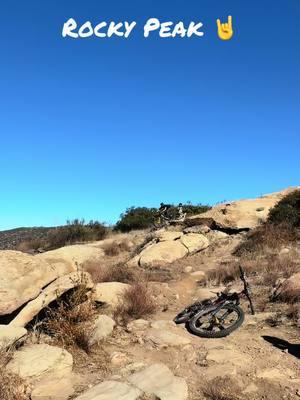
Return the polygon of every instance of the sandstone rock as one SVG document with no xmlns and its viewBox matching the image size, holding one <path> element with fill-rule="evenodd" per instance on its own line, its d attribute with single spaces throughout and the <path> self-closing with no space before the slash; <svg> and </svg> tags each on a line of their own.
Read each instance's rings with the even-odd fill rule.
<svg viewBox="0 0 300 400">
<path fill-rule="evenodd" d="M 132 320 L 127 326 L 127 329 L 130 331 L 134 331 L 132 332 L 146 330 L 149 326 L 150 325 L 149 321 L 147 321 L 143 319 Z"/>
<path fill-rule="evenodd" d="M 159 267 L 159 266 L 171 263 L 186 256 L 188 252 L 187 248 L 179 241 L 167 241 L 158 243 L 150 246 L 141 252 L 140 256 L 140 260 L 139 262 L 140 266 L 145 268 L 150 267 Z"/>
<path fill-rule="evenodd" d="M 168 367 L 163 364 L 154 364 L 141 371 L 136 373 L 129 377 L 129 380 L 132 384 L 140 389 L 147 394 L 154 395 L 161 400 L 186 400 L 188 397 L 188 390 L 187 385 L 184 379 L 182 378 L 175 377 Z"/>
<path fill-rule="evenodd" d="M 200 218 L 213 219 L 219 227 L 239 230 L 240 229 L 253 229 L 259 225 L 267 219 L 270 209 L 274 207 L 282 198 L 297 188 L 297 187 L 259 197 L 255 199 L 247 199 L 218 205 L 206 212 L 189 218 L 190 224 L 194 220 L 196 221 Z"/>
<path fill-rule="evenodd" d="M 127 384 L 110 380 L 112 381 L 105 381 L 95 386 L 89 390 L 85 393 L 76 398 L 76 400 L 136 400 L 143 394 L 140 390 L 131 386 Z"/>
<path fill-rule="evenodd" d="M 111 363 L 114 365 L 120 366 L 126 364 L 128 362 L 128 358 L 126 354 L 121 352 L 113 352 L 110 357 Z"/>
<path fill-rule="evenodd" d="M 202 301 L 208 299 L 216 298 L 216 293 L 219 293 L 226 289 L 224 288 L 226 287 L 216 287 L 212 288 L 199 288 L 196 293 L 194 298 L 200 301 Z"/>
<path fill-rule="evenodd" d="M 296 273 L 289 278 L 283 281 L 280 280 L 274 290 L 272 296 L 273 299 L 277 299 L 282 300 L 295 298 L 295 299 L 300 297 L 300 273 Z"/>
<path fill-rule="evenodd" d="M 127 266 L 130 268 L 135 268 L 139 267 L 140 256 L 141 258 L 140 254 L 139 254 L 135 256 L 127 262 Z"/>
<path fill-rule="evenodd" d="M 45 261 L 52 265 L 65 265 L 70 269 L 74 271 L 84 263 L 90 260 L 98 259 L 104 256 L 104 252 L 101 248 L 97 247 L 87 244 L 83 244 L 79 245 L 73 245 L 67 246 L 54 250 L 43 253 L 35 256 L 35 259 Z"/>
<path fill-rule="evenodd" d="M 217 364 L 228 363 L 229 363 L 236 367 L 242 368 L 250 364 L 252 360 L 250 356 L 244 353 L 239 352 L 238 350 L 223 348 L 218 348 L 216 349 L 210 349 L 206 357 L 206 360 L 216 362 Z"/>
<path fill-rule="evenodd" d="M 195 271 L 190 274 L 191 277 L 196 279 L 196 280 L 200 282 L 201 281 L 205 281 L 206 277 L 206 276 L 205 272 L 201 271 Z"/>
<path fill-rule="evenodd" d="M 184 229 L 184 231 L 183 232 L 187 234 L 188 233 L 192 233 L 205 234 L 209 232 L 210 232 L 211 228 L 206 225 L 195 225 Z"/>
<path fill-rule="evenodd" d="M 72 371 L 73 363 L 73 358 L 71 354 L 61 348 L 44 344 L 34 344 L 25 347 L 15 352 L 12 359 L 7 366 L 8 370 L 18 375 L 23 378 L 29 378 L 33 379 L 40 378 L 44 378 L 48 374 L 57 378 L 68 377 Z"/>
<path fill-rule="evenodd" d="M 94 300 L 102 303 L 106 303 L 112 307 L 116 307 L 119 303 L 120 299 L 121 300 L 124 293 L 130 286 L 130 285 L 122 283 L 116 282 L 106 282 L 102 283 L 98 283 L 95 287 L 94 293 L 93 296 Z"/>
<path fill-rule="evenodd" d="M 156 235 L 160 242 L 167 241 L 173 241 L 180 238 L 183 234 L 182 232 L 170 231 L 157 231 Z"/>
<path fill-rule="evenodd" d="M 31 393 L 31 400 L 67 400 L 74 394 L 74 390 L 73 385 L 71 379 L 67 378 L 58 379 L 56 378 L 49 378 L 38 382 L 35 386 Z"/>
<path fill-rule="evenodd" d="M 91 345 L 95 344 L 99 342 L 103 339 L 111 335 L 115 326 L 115 322 L 113 319 L 106 315 L 99 315 L 95 322 L 93 333 L 90 339 L 90 343 Z"/>
<path fill-rule="evenodd" d="M 209 241 L 204 235 L 200 234 L 191 233 L 186 235 L 185 235 L 180 238 L 181 243 L 188 249 L 189 253 L 189 254 L 193 254 L 209 247 Z"/>
<path fill-rule="evenodd" d="M 230 236 L 224 232 L 223 232 L 216 230 L 212 230 L 214 231 L 210 231 L 206 236 L 212 244 L 220 240 L 226 239 Z"/>
<path fill-rule="evenodd" d="M 5 346 L 9 347 L 22 338 L 27 334 L 27 330 L 21 327 L 13 327 L 5 325 L 0 325 L 0 347 Z"/>
<path fill-rule="evenodd" d="M 0 251 L 0 294 L 1 298 L 0 307 L 0 315 L 4 315 L 9 314 L 16 310 L 22 305 L 38 296 L 42 288 L 46 286 L 57 278 L 68 273 L 73 269 L 65 265 L 53 266 L 47 262 L 30 255 L 20 252 L 7 250 L 5 251 Z"/>
<path fill-rule="evenodd" d="M 153 328 L 148 331 L 146 335 L 146 339 L 151 342 L 157 346 L 161 347 L 178 346 L 183 346 L 188 344 L 191 343 L 191 339 L 186 336 L 180 335 L 167 330 L 155 329 L 154 330 Z"/>
<path fill-rule="evenodd" d="M 42 309 L 46 307 L 52 302 L 57 299 L 63 294 L 71 289 L 76 287 L 84 283 L 89 290 L 93 287 L 93 283 L 89 274 L 87 273 L 73 272 L 73 273 L 60 277 L 44 289 L 38 297 L 28 303 L 10 323 L 9 326 L 19 326 L 23 327 L 27 325 Z"/>
</svg>

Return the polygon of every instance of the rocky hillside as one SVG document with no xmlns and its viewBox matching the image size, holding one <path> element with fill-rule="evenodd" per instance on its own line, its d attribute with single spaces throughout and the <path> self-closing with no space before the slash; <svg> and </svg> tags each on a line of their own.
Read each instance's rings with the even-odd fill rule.
<svg viewBox="0 0 300 400">
<path fill-rule="evenodd" d="M 299 335 L 300 323 L 300 244 L 298 240 L 262 242 L 259 250 L 237 255 L 236 250 L 256 228 L 268 215 L 268 211 L 284 196 L 286 192 L 250 201 L 251 206 L 243 201 L 215 207 L 204 219 L 196 218 L 185 227 L 179 226 L 156 231 L 141 231 L 124 234 L 112 234 L 109 238 L 96 242 L 69 246 L 35 255 L 10 250 L 0 251 L 0 392 L 3 400 L 38 400 L 45 398 L 64 400 L 243 400 L 297 400 L 300 395 Z M 241 305 L 245 318 L 243 324 L 226 337 L 210 339 L 193 335 L 184 325 L 174 325 L 174 316 L 189 304 L 215 297 L 218 291 L 234 292 L 242 289 L 238 268 L 241 263 L 246 271 L 251 287 L 256 315 L 250 315 L 247 301 L 242 300 Z M 248 212 L 241 212 L 246 203 Z M 221 333 L 224 327 L 215 328 Z"/>
<path fill-rule="evenodd" d="M 51 230 L 56 228 L 38 227 L 33 228 L 20 228 L 2 231 L 0 231 L 0 250 L 10 250 L 17 249 L 20 243 L 28 241 L 41 240 L 45 239 Z"/>
</svg>

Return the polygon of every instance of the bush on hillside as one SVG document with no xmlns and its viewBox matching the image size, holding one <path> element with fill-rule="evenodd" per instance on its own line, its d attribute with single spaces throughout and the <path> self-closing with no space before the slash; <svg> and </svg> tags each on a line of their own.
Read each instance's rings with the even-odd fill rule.
<svg viewBox="0 0 300 400">
<path fill-rule="evenodd" d="M 18 246 L 18 250 L 23 251 L 36 250 L 40 249 L 47 250 L 52 250 L 68 245 L 81 242 L 101 240 L 107 235 L 107 229 L 104 225 L 97 221 L 91 221 L 85 224 L 85 220 L 74 219 L 76 220 L 68 221 L 66 225 L 51 229 L 46 237 L 37 240 L 35 239 L 23 242 Z"/>
<path fill-rule="evenodd" d="M 268 223 L 279 225 L 277 224 L 285 224 L 296 228 L 300 228 L 300 190 L 296 190 L 286 196 L 280 201 L 277 204 L 270 212 L 268 219 Z"/>
<path fill-rule="evenodd" d="M 69 244 L 73 244 L 78 242 L 82 242 L 98 240 L 102 240 L 106 236 L 107 230 L 104 225 L 97 221 L 90 221 L 87 225 L 84 219 L 80 220 L 76 219 L 72 221 L 67 221 L 67 224 L 65 226 L 59 227 L 55 230 L 51 231 L 47 239 L 47 249 L 53 249 L 61 247 Z"/>
<path fill-rule="evenodd" d="M 247 253 L 254 253 L 262 250 L 266 247 L 273 248 L 277 248 L 283 244 L 287 244 L 300 239 L 300 190 L 296 190 L 286 196 L 271 209 L 267 220 L 264 224 L 249 232 L 245 240 L 235 249 L 235 254 L 240 255 Z"/>
<path fill-rule="evenodd" d="M 127 209 L 125 213 L 121 214 L 120 219 L 117 223 L 115 227 L 115 231 L 128 232 L 137 229 L 137 230 L 150 228 L 152 225 L 154 220 L 158 213 L 158 209 L 154 208 L 140 207 L 132 207 Z M 183 211 L 188 216 L 200 214 L 210 209 L 210 206 L 200 205 L 193 205 L 189 203 L 183 205 Z M 173 214 L 175 219 L 177 215 L 177 207 L 173 206 L 168 212 L 171 217 Z"/>
<path fill-rule="evenodd" d="M 137 230 L 149 228 L 152 224 L 157 212 L 156 208 L 139 207 L 135 208 L 136 207 L 132 207 L 127 209 L 125 213 L 121 214 L 120 219 L 115 226 L 115 230 L 118 230 L 122 232 L 128 232 L 137 229 Z"/>
</svg>

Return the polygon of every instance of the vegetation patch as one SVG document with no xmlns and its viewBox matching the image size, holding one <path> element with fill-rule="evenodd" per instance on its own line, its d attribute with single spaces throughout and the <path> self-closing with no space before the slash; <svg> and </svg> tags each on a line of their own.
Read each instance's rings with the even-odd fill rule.
<svg viewBox="0 0 300 400">
<path fill-rule="evenodd" d="M 124 292 L 123 299 L 122 303 L 119 305 L 115 311 L 114 316 L 117 321 L 123 324 L 127 324 L 130 320 L 144 318 L 152 314 L 156 311 L 156 306 L 146 284 L 144 283 L 135 283 L 129 288 Z"/>
<path fill-rule="evenodd" d="M 17 375 L 10 372 L 6 369 L 7 364 L 8 364 L 12 357 L 13 353 L 12 349 L 7 349 L 4 347 L 0 347 L 0 396 L 1 400 L 25 400 L 29 398 L 26 394 L 26 389 L 25 382 Z"/>
<path fill-rule="evenodd" d="M 124 232 L 128 232 L 134 230 L 146 229 L 152 227 L 155 220 L 158 216 L 158 208 L 136 207 L 131 207 L 126 210 L 125 213 L 121 214 L 120 219 L 115 226 L 114 230 Z M 183 212 L 190 216 L 200 214 L 205 212 L 211 208 L 211 207 L 204 205 L 195 205 L 188 203 L 183 206 Z M 171 215 L 176 214 L 177 210 L 177 206 L 172 206 L 168 212 Z"/>
<path fill-rule="evenodd" d="M 64 246 L 82 242 L 95 241 L 104 239 L 107 233 L 107 229 L 104 225 L 97 221 L 91 221 L 87 224 L 84 219 L 83 220 L 76 219 L 72 221 L 67 221 L 66 225 L 49 230 L 48 234 L 44 237 L 26 241 L 19 244 L 18 250 L 23 251 L 36 251 L 40 250 L 46 251 L 56 249 Z"/>
</svg>

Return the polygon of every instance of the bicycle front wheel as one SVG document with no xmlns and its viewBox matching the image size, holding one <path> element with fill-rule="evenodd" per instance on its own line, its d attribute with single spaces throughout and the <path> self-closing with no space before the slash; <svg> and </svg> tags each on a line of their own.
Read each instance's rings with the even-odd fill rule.
<svg viewBox="0 0 300 400">
<path fill-rule="evenodd" d="M 188 325 L 191 332 L 198 336 L 206 338 L 221 338 L 227 336 L 235 330 L 239 328 L 242 324 L 244 320 L 244 313 L 242 309 L 238 306 L 234 304 L 224 304 L 216 314 L 215 310 L 211 310 L 206 313 L 205 312 L 198 314 L 193 318 L 189 321 Z"/>
</svg>

